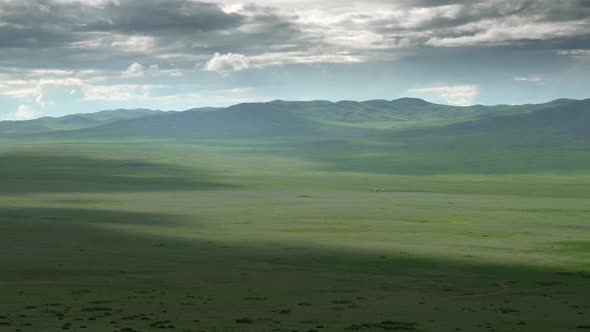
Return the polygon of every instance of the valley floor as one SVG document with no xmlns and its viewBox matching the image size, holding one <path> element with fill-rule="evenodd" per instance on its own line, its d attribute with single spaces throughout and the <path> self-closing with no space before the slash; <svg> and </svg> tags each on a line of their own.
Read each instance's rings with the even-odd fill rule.
<svg viewBox="0 0 590 332">
<path fill-rule="evenodd" d="M 273 152 L 273 147 L 215 143 L 184 144 L 164 142 L 103 142 L 11 142 L 1 144 L 0 236 L 0 331 L 152 331 L 166 329 L 177 331 L 536 331 L 582 331 L 590 329 L 590 190 L 590 176 L 582 174 L 381 174 L 369 172 L 337 172 L 326 169 L 316 161 Z"/>
</svg>

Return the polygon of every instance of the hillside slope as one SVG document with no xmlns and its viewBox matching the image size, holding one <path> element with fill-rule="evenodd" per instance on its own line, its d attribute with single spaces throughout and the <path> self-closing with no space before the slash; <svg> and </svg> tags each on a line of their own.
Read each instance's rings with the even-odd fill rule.
<svg viewBox="0 0 590 332">
<path fill-rule="evenodd" d="M 324 101 L 298 102 L 275 101 L 267 103 L 238 104 L 227 108 L 194 109 L 182 112 L 154 113 L 148 110 L 143 117 L 114 120 L 106 115 L 119 113 L 98 113 L 99 125 L 75 130 L 31 131 L 29 137 L 48 139 L 56 138 L 68 140 L 103 139 L 124 141 L 128 138 L 145 139 L 185 140 L 191 142 L 201 139 L 235 140 L 261 155 L 270 154 L 310 161 L 323 170 L 331 171 L 383 173 L 387 174 L 508 173 L 581 171 L 590 169 L 590 113 L 590 100 L 556 100 L 545 104 L 512 106 L 508 105 L 459 107 L 431 104 L 422 100 L 406 98 L 394 101 L 343 102 L 335 103 Z M 42 123 L 42 119 L 37 121 L 1 123 L 5 126 L 17 126 L 1 133 L 25 132 L 26 127 Z M 57 119 L 62 127 L 70 120 L 81 127 L 78 115 Z"/>
<path fill-rule="evenodd" d="M 590 99 L 581 101 L 569 100 L 558 100 L 544 104 L 507 107 L 506 110 L 521 109 L 516 112 L 504 112 L 500 114 L 488 114 L 477 119 L 436 126 L 385 131 L 381 131 L 365 138 L 352 140 L 328 139 L 308 144 L 304 142 L 295 144 L 290 153 L 321 164 L 326 171 L 365 172 L 396 174 L 438 174 L 445 173 L 468 174 L 550 172 L 572 172 L 590 170 Z"/>
<path fill-rule="evenodd" d="M 432 126 L 470 120 L 493 114 L 516 113 L 527 111 L 527 106 L 483 106 L 461 107 L 435 104 L 414 98 L 404 98 L 396 100 L 372 100 L 363 102 L 345 101 L 334 102 L 326 101 L 287 101 L 277 100 L 265 103 L 247 103 L 234 105 L 226 108 L 198 108 L 180 112 L 163 112 L 144 109 L 104 111 L 95 113 L 69 115 L 56 118 L 47 117 L 28 121 L 8 121 L 0 122 L 0 136 L 23 135 L 78 130 L 74 135 L 107 135 L 122 136 L 193 137 L 197 138 L 210 137 L 244 137 L 284 135 L 288 136 L 301 135 L 326 131 L 339 134 L 355 132 L 353 128 L 366 129 L 384 129 Z M 71 133 L 61 133 L 59 135 L 67 135 Z M 82 129 L 95 128 L 87 131 Z"/>
<path fill-rule="evenodd" d="M 45 117 L 37 119 L 24 121 L 0 121 L 0 136 L 37 134 L 63 130 L 75 130 L 93 127 L 126 119 L 135 119 L 164 113 L 160 111 L 145 109 L 119 109 L 115 110 L 109 110 L 92 113 L 87 113 L 73 114 L 60 117 Z"/>
<path fill-rule="evenodd" d="M 270 104 L 260 103 L 250 103 L 248 104 L 241 104 L 222 109 L 206 110 L 200 109 L 142 118 L 119 121 L 71 133 L 84 137 L 146 137 L 169 138 L 250 138 L 276 136 L 294 136 L 311 134 L 317 130 L 317 123 Z"/>
</svg>

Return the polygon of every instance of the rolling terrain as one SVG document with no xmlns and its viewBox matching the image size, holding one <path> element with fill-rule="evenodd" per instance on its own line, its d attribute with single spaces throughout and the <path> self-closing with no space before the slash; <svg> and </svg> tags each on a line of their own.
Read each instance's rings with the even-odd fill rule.
<svg viewBox="0 0 590 332">
<path fill-rule="evenodd" d="M 0 313 L 0 331 L 354 331 L 585 331 L 590 329 L 590 223 L 590 135 L 590 100 L 558 100 L 544 104 L 455 107 L 408 98 L 391 101 L 298 102 L 278 101 L 174 112 L 123 110 L 20 122 L 0 122 Z"/>
<path fill-rule="evenodd" d="M 85 128 L 89 128 L 126 119 L 134 119 L 158 114 L 163 112 L 144 109 L 135 109 L 131 110 L 123 109 L 113 110 L 92 113 L 67 115 L 60 117 L 45 117 L 33 120 L 23 121 L 4 121 L 0 122 L 0 135 L 5 136 L 10 136 L 27 135 L 39 133 L 45 133 L 63 130 L 73 130 Z"/>
</svg>

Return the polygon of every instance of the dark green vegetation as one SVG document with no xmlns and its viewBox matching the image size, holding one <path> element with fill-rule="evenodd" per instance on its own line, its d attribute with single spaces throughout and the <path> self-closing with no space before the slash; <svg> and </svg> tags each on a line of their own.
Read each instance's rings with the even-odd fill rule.
<svg viewBox="0 0 590 332">
<path fill-rule="evenodd" d="M 162 113 L 163 112 L 143 109 L 135 109 L 133 110 L 122 110 L 104 111 L 88 114 L 77 114 L 69 115 L 57 118 L 51 117 L 44 117 L 36 120 L 11 122 L 11 121 L 0 122 L 0 136 L 17 136 L 21 135 L 25 136 L 37 133 L 45 133 L 62 130 L 73 130 L 93 127 L 110 123 L 126 119 L 134 119 Z"/>
<path fill-rule="evenodd" d="M 119 110 L 106 117 L 85 114 L 97 123 L 65 127 L 63 118 L 17 123 L 0 123 L 0 265 L 0 331 L 517 331 L 585 331 L 590 329 L 590 210 L 589 101 L 560 100 L 541 105 L 458 108 L 409 99 L 395 101 L 290 103 L 282 101 L 184 112 L 131 114 Z M 37 128 L 48 120 L 59 125 Z"/>
</svg>

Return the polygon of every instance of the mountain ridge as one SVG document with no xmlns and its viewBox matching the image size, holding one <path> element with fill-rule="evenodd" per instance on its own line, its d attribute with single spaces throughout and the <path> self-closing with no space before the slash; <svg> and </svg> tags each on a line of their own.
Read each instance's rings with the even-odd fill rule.
<svg viewBox="0 0 590 332">
<path fill-rule="evenodd" d="M 192 108 L 183 110 L 173 110 L 167 111 L 144 108 L 122 108 L 106 110 L 101 110 L 93 112 L 85 112 L 75 113 L 57 116 L 45 116 L 33 119 L 21 120 L 0 120 L 0 123 L 12 123 L 29 122 L 44 119 L 57 119 L 75 116 L 83 116 L 112 113 L 119 113 L 120 114 L 137 111 L 164 113 L 194 111 L 211 111 L 244 105 L 257 104 L 255 105 L 270 104 L 287 103 L 291 104 L 296 103 L 320 103 L 330 105 L 336 105 L 344 103 L 362 104 L 366 104 L 378 102 L 399 103 L 410 101 L 415 103 L 419 103 L 425 105 L 431 105 L 460 108 L 491 107 L 505 106 L 510 107 L 547 105 L 558 102 L 578 102 L 590 100 L 590 98 L 586 99 L 581 99 L 559 98 L 547 102 L 541 103 L 511 104 L 501 104 L 485 105 L 481 104 L 467 105 L 466 106 L 435 103 L 420 98 L 408 97 L 403 97 L 391 100 L 383 99 L 370 99 L 361 101 L 347 100 L 333 101 L 318 99 L 299 101 L 293 101 L 278 99 L 266 102 L 250 102 L 233 104 L 226 107 L 213 107 L 209 106 Z"/>
<path fill-rule="evenodd" d="M 249 138 L 260 137 L 326 135 L 335 137 L 357 133 L 364 134 L 377 131 L 399 129 L 433 128 L 441 135 L 453 130 L 460 132 L 475 128 L 490 130 L 501 130 L 494 126 L 507 125 L 506 121 L 519 121 L 521 126 L 526 126 L 527 117 L 542 126 L 551 126 L 548 120 L 541 124 L 538 117 L 529 115 L 540 112 L 554 121 L 562 115 L 559 109 L 572 113 L 579 108 L 583 114 L 590 106 L 590 100 L 557 99 L 543 104 L 455 106 L 431 103 L 422 99 L 406 97 L 392 100 L 376 99 L 359 102 L 347 100 L 333 102 L 324 100 L 296 101 L 275 100 L 268 102 L 255 102 L 235 104 L 228 107 L 209 107 L 195 108 L 183 111 L 164 111 L 144 109 L 121 109 L 68 115 L 61 117 L 46 117 L 28 121 L 0 122 L 0 136 L 50 135 L 55 136 L 130 137 L 211 138 Z M 580 123 L 565 121 L 571 126 L 580 127 Z M 582 123 L 588 121 L 585 116 L 578 116 Z"/>
</svg>

